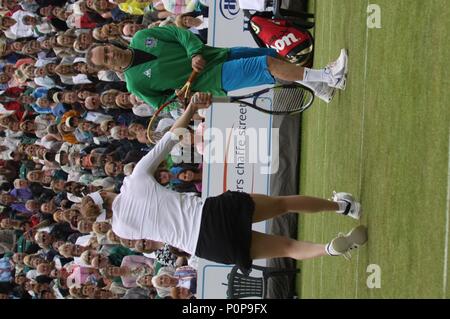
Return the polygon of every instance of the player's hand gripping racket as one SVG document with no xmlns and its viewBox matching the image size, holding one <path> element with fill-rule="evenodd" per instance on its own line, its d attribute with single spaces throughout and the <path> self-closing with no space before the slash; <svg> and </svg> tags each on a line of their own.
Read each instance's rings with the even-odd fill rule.
<svg viewBox="0 0 450 319">
<path fill-rule="evenodd" d="M 158 123 L 157 119 L 162 110 L 164 110 L 169 104 L 182 101 L 186 107 L 189 102 L 190 88 L 192 83 L 196 78 L 198 74 L 196 71 L 193 71 L 185 84 L 178 92 L 173 94 L 165 103 L 160 106 L 152 116 L 149 123 L 147 127 L 147 138 L 152 144 L 156 144 L 162 137 L 166 131 L 155 131 Z"/>
</svg>

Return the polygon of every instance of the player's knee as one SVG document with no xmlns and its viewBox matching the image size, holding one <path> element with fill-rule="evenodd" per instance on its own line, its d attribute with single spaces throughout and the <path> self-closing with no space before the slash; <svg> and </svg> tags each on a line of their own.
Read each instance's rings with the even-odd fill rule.
<svg viewBox="0 0 450 319">
<path fill-rule="evenodd" d="M 283 213 L 289 211 L 289 207 L 287 199 L 283 197 L 277 197 L 275 200 L 274 206 L 278 211 L 279 213 Z"/>
<path fill-rule="evenodd" d="M 284 250 L 283 255 L 288 256 L 286 257 L 294 258 L 294 260 L 297 253 L 297 248 L 296 241 L 292 239 L 286 237 L 283 244 L 283 248 Z"/>
<path fill-rule="evenodd" d="M 269 70 L 272 71 L 276 66 L 276 64 L 278 61 L 279 60 L 273 57 L 268 55 L 266 58 L 267 58 L 267 65 Z"/>
</svg>

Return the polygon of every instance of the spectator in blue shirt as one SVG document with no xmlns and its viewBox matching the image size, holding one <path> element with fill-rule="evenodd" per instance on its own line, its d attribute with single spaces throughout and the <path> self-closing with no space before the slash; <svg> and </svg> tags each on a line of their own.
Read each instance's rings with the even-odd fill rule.
<svg viewBox="0 0 450 319">
<path fill-rule="evenodd" d="M 0 282 L 10 282 L 12 279 L 12 272 L 13 266 L 11 262 L 9 257 L 4 257 L 0 259 Z"/>
</svg>

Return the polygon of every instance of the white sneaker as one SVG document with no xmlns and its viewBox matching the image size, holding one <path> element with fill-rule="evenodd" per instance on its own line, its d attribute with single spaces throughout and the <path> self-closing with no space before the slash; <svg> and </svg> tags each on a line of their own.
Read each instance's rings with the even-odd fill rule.
<svg viewBox="0 0 450 319">
<path fill-rule="evenodd" d="M 349 193 L 341 192 L 337 193 L 333 191 L 331 199 L 336 202 L 339 201 L 343 201 L 348 203 L 347 207 L 343 215 L 346 215 L 355 219 L 359 220 L 361 216 L 361 204 L 358 202 L 354 200 L 353 196 Z"/>
<path fill-rule="evenodd" d="M 331 102 L 334 97 L 336 91 L 335 88 L 329 86 L 325 83 L 321 82 L 317 82 L 321 84 L 320 85 L 314 89 L 315 96 L 319 98 L 325 102 L 327 104 Z"/>
<path fill-rule="evenodd" d="M 346 80 L 348 68 L 348 57 L 346 49 L 342 49 L 339 57 L 336 61 L 332 62 L 325 67 L 325 72 L 329 77 L 328 86 L 344 90 L 346 86 Z"/>
<path fill-rule="evenodd" d="M 326 84 L 328 83 L 320 82 L 297 81 L 296 82 L 309 88 L 313 90 L 314 91 L 314 95 L 322 100 L 327 103 L 331 102 L 335 94 L 335 89 L 331 87 L 330 87 Z"/>
<path fill-rule="evenodd" d="M 348 233 L 346 235 L 341 233 L 336 236 L 332 241 L 326 245 L 326 251 L 328 255 L 333 256 L 344 256 L 347 260 L 351 260 L 351 250 L 356 249 L 367 242 L 368 238 L 367 227 L 361 225 L 354 228 Z"/>
</svg>

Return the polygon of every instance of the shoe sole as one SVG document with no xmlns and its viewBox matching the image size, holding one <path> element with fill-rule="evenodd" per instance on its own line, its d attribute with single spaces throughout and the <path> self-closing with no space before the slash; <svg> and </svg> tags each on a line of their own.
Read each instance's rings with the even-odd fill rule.
<svg viewBox="0 0 450 319">
<path fill-rule="evenodd" d="M 316 94 L 317 98 L 318 98 L 322 101 L 323 101 L 328 104 L 332 101 L 334 97 L 336 92 L 335 88 L 333 88 L 330 95 L 329 94 L 328 99 L 326 99 L 323 97 L 317 96 Z"/>
<path fill-rule="evenodd" d="M 362 215 L 362 211 L 361 204 L 359 202 L 353 201 L 355 208 L 358 212 L 357 215 L 351 215 L 349 212 L 348 216 L 354 219 L 358 220 L 360 219 Z"/>
<path fill-rule="evenodd" d="M 351 245 L 355 245 L 359 247 L 360 246 L 364 244 L 368 241 L 368 230 L 366 226 L 362 225 L 360 225 L 350 231 L 344 238 L 346 238 L 350 244 Z"/>
<path fill-rule="evenodd" d="M 334 87 L 330 95 L 329 101 L 326 103 L 331 103 L 331 102 L 333 99 L 336 93 L 336 89 L 335 91 Z"/>
<path fill-rule="evenodd" d="M 342 49 L 341 52 L 344 52 L 346 58 L 345 60 L 344 71 L 344 75 L 347 75 L 348 71 L 348 53 L 346 49 Z"/>
<path fill-rule="evenodd" d="M 343 254 L 349 250 L 351 246 L 351 244 L 348 240 L 346 236 L 342 237 L 338 237 L 332 240 L 332 247 L 334 251 L 340 254 Z"/>
<path fill-rule="evenodd" d="M 365 244 L 368 240 L 367 227 L 360 225 L 351 230 L 346 236 L 340 237 L 335 238 L 332 242 L 332 247 L 334 251 L 342 255 L 348 252 L 353 248 L 357 248 Z"/>
<path fill-rule="evenodd" d="M 348 214 L 347 216 L 348 216 L 354 219 L 358 220 L 361 218 L 362 214 L 362 207 L 360 203 L 354 200 L 353 195 L 349 193 L 341 192 L 339 193 L 344 194 L 340 197 L 336 197 L 338 193 L 334 192 L 332 194 L 331 200 L 335 201 L 342 200 L 351 201 L 354 205 L 356 209 L 358 212 L 357 216 L 352 215 Z"/>
<path fill-rule="evenodd" d="M 333 201 L 341 200 L 343 199 L 351 201 L 354 201 L 353 195 L 349 193 L 343 192 L 337 192 L 333 191 L 332 193 L 332 197 L 331 197 Z M 340 199 L 337 196 L 337 194 L 342 194 Z"/>
<path fill-rule="evenodd" d="M 344 74 L 340 81 L 336 83 L 335 87 L 338 89 L 343 90 L 345 90 L 347 82 L 348 64 L 348 54 L 346 49 L 342 49 L 341 51 L 341 55 L 343 52 L 345 57 L 344 68 Z"/>
</svg>

